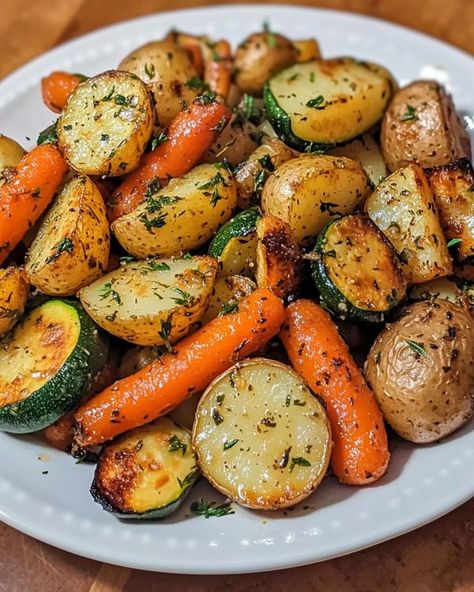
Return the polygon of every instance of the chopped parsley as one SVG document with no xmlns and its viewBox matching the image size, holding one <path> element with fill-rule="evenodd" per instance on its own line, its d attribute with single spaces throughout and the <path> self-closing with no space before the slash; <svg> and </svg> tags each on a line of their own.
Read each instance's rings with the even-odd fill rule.
<svg viewBox="0 0 474 592">
<path fill-rule="evenodd" d="M 407 339 L 405 339 L 405 341 L 411 350 L 415 352 L 417 355 L 427 357 L 427 353 L 423 345 L 424 344 L 419 343 L 419 342 Z"/>
<path fill-rule="evenodd" d="M 142 214 L 139 218 L 140 222 L 144 225 L 147 231 L 151 232 L 153 228 L 159 228 L 163 227 L 166 223 L 165 219 L 167 215 L 166 213 L 161 213 L 160 215 L 153 218 L 152 219 L 148 218 L 146 214 Z"/>
<path fill-rule="evenodd" d="M 108 299 L 106 298 L 110 298 L 113 300 L 119 305 L 122 303 L 119 293 L 112 288 L 112 282 L 107 282 L 109 283 L 104 284 L 100 291 L 101 292 L 100 297 L 101 300 Z"/>
<path fill-rule="evenodd" d="M 225 179 L 220 171 L 218 171 L 215 176 L 208 181 L 197 187 L 197 189 L 204 191 L 206 196 L 207 194 L 210 198 L 211 204 L 214 208 L 218 202 L 218 201 L 222 199 L 221 195 L 219 194 L 218 187 L 219 185 L 228 186 Z M 207 191 L 212 188 L 212 191 Z"/>
<path fill-rule="evenodd" d="M 157 332 L 159 336 L 163 341 L 165 346 L 168 352 L 172 352 L 173 350 L 171 343 L 170 345 L 169 337 L 172 330 L 172 326 L 171 322 L 169 319 L 165 320 L 161 320 L 161 330 Z"/>
<path fill-rule="evenodd" d="M 160 261 L 157 262 L 153 260 L 149 260 L 151 261 L 148 261 L 148 266 L 151 272 L 152 271 L 168 271 L 171 269 L 169 265 L 166 262 Z"/>
<path fill-rule="evenodd" d="M 177 288 L 172 288 L 172 290 L 178 294 L 178 297 L 172 298 L 178 305 L 187 306 L 191 302 L 192 298 L 191 294 L 182 290 L 183 289 Z"/>
<path fill-rule="evenodd" d="M 276 38 L 273 32 L 271 31 L 270 26 L 268 21 L 264 21 L 263 26 L 263 30 L 266 34 L 266 40 L 268 47 L 272 49 L 276 47 L 277 43 Z"/>
<path fill-rule="evenodd" d="M 308 460 L 303 457 L 292 457 L 292 458 L 289 471 L 291 473 L 295 467 L 296 466 L 301 466 L 306 467 L 311 466 L 311 464 Z"/>
<path fill-rule="evenodd" d="M 223 445 L 223 450 L 226 451 L 228 450 L 237 444 L 240 440 L 236 438 L 233 439 L 229 441 L 225 441 Z"/>
<path fill-rule="evenodd" d="M 199 76 L 193 76 L 185 82 L 185 86 L 190 89 L 194 89 L 200 92 L 210 91 L 209 85 L 202 80 Z"/>
<path fill-rule="evenodd" d="M 238 302 L 236 301 L 230 301 L 230 302 L 223 304 L 219 313 L 219 316 L 222 316 L 233 313 L 238 312 L 239 308 Z"/>
<path fill-rule="evenodd" d="M 183 198 L 179 196 L 169 196 L 163 195 L 156 197 L 152 194 L 147 196 L 145 208 L 148 213 L 154 213 L 160 210 L 165 206 L 169 205 L 173 205 L 179 201 L 181 201 Z"/>
<path fill-rule="evenodd" d="M 47 258 L 45 262 L 48 264 L 54 262 L 59 257 L 62 252 L 67 252 L 72 253 L 74 250 L 74 245 L 71 239 L 66 237 L 59 241 L 55 247 L 55 252 Z"/>
<path fill-rule="evenodd" d="M 145 63 L 144 68 L 144 70 L 149 79 L 152 79 L 155 75 L 155 67 L 153 63 Z"/>
<path fill-rule="evenodd" d="M 157 136 L 153 136 L 150 143 L 150 148 L 153 152 L 156 148 L 158 146 L 166 141 L 167 141 L 168 137 L 165 131 L 163 131 Z"/>
<path fill-rule="evenodd" d="M 448 248 L 450 248 L 458 245 L 463 242 L 462 239 L 458 238 L 452 238 L 447 244 Z"/>
<path fill-rule="evenodd" d="M 413 106 L 408 104 L 407 106 L 406 104 L 406 111 L 400 118 L 401 121 L 406 121 L 417 120 L 418 118 L 417 113 L 416 115 L 416 110 Z"/>
<path fill-rule="evenodd" d="M 307 100 L 306 106 L 312 108 L 319 110 L 321 110 L 325 108 L 325 100 L 323 96 L 322 95 L 318 95 L 317 97 L 308 101 Z"/>
<path fill-rule="evenodd" d="M 259 170 L 255 177 L 254 182 L 254 187 L 253 189 L 254 193 L 258 193 L 262 190 L 264 185 L 267 178 L 267 174 L 265 170 L 266 169 L 263 169 Z"/>
<path fill-rule="evenodd" d="M 171 452 L 176 452 L 180 450 L 182 451 L 182 453 L 183 457 L 187 449 L 187 445 L 180 440 L 174 433 L 171 438 L 169 440 L 169 445 L 170 443 L 169 450 Z"/>
<path fill-rule="evenodd" d="M 216 505 L 216 502 L 210 502 L 202 498 L 198 501 L 196 501 L 191 504 L 190 508 L 192 512 L 200 516 L 203 516 L 207 519 L 211 517 L 220 517 L 231 514 L 234 514 L 235 512 L 232 508 L 230 501 L 220 505 Z"/>
<path fill-rule="evenodd" d="M 193 470 L 192 470 L 187 474 L 183 480 L 177 479 L 180 488 L 184 490 L 192 484 L 196 476 L 197 470 L 195 467 Z"/>
</svg>

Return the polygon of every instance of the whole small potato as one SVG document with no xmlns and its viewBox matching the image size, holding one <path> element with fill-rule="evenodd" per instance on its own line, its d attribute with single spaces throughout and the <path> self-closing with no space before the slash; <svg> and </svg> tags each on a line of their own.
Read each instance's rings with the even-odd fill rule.
<svg viewBox="0 0 474 592">
<path fill-rule="evenodd" d="M 236 71 L 235 80 L 240 90 L 251 95 L 261 96 L 264 83 L 275 73 L 293 64 L 297 61 L 299 53 L 290 40 L 283 36 L 272 32 L 262 32 L 252 34 L 248 37 L 238 46 L 235 56 L 235 67 Z"/>
<path fill-rule="evenodd" d="M 430 443 L 449 435 L 463 425 L 474 414 L 474 321 L 466 310 L 448 301 L 437 300 L 430 302 L 419 302 L 406 308 L 398 321 L 387 326 L 378 337 L 370 350 L 365 369 L 365 375 L 372 388 L 386 420 L 401 437 L 416 443 Z"/>
<path fill-rule="evenodd" d="M 470 157 L 471 153 L 469 136 L 458 117 L 451 97 L 437 81 L 415 81 L 397 92 L 392 99 L 382 121 L 381 140 L 383 154 L 388 167 L 392 172 L 414 161 L 424 168 L 447 164 L 463 157 Z"/>
<path fill-rule="evenodd" d="M 184 105 L 192 102 L 198 93 L 198 89 L 194 88 L 186 83 L 198 75 L 187 52 L 171 39 L 149 43 L 134 50 L 121 61 L 118 68 L 135 74 L 145 82 L 154 94 L 156 103 L 155 107 L 159 125 L 166 128 L 172 120 L 182 109 Z"/>
</svg>

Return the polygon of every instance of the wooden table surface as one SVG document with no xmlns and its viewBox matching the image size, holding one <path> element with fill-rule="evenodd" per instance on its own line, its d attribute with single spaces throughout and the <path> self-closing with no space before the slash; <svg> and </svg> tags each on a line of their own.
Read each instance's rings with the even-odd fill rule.
<svg viewBox="0 0 474 592">
<path fill-rule="evenodd" d="M 68 554 L 36 541 L 0 523 L 0 592 L 228 592 L 260 591 L 285 592 L 297 589 L 303 592 L 376 592 L 474 592 L 474 499 L 450 514 L 423 528 L 394 540 L 344 558 L 282 572 L 236 576 L 183 576 L 152 574 L 104 565 Z M 218 3 L 195 0 L 139 0 L 1 0 L 2 14 L 0 21 L 0 78 L 26 61 L 58 43 L 105 25 L 172 7 L 179 8 Z M 406 3 L 399 0 L 306 0 L 299 4 L 349 10 L 382 18 L 408 26 L 441 38 L 474 54 L 474 0 L 412 0 Z"/>
</svg>

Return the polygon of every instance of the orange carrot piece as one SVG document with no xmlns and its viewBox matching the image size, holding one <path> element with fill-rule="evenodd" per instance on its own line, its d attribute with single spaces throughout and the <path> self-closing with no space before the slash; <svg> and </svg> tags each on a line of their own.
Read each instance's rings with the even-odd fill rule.
<svg viewBox="0 0 474 592">
<path fill-rule="evenodd" d="M 230 91 L 233 65 L 231 48 L 228 42 L 224 40 L 220 40 L 214 44 L 203 42 L 202 46 L 204 57 L 204 81 L 208 84 L 210 89 L 223 97 L 227 97 Z"/>
<path fill-rule="evenodd" d="M 307 383 L 313 391 L 321 397 L 325 404 L 332 429 L 334 444 L 331 460 L 332 469 L 342 483 L 360 485 L 374 482 L 385 473 L 390 457 L 383 417 L 374 397 L 361 372 L 353 360 L 346 344 L 339 334 L 336 326 L 327 312 L 314 302 L 307 300 L 298 300 L 290 305 L 287 310 L 287 318 L 280 335 L 293 367 Z"/>
<path fill-rule="evenodd" d="M 240 300 L 238 311 L 215 318 L 199 330 L 174 346 L 174 350 L 132 375 L 116 382 L 78 409 L 75 415 L 77 428 L 75 442 L 82 447 L 102 443 L 125 431 L 145 424 L 167 413 L 194 393 L 203 391 L 215 378 L 239 360 L 256 351 L 277 333 L 285 317 L 282 301 L 267 289 L 259 289 Z"/>
<path fill-rule="evenodd" d="M 0 187 L 0 265 L 4 262 L 8 255 L 21 240 L 26 233 L 42 215 L 51 201 L 63 178 L 68 168 L 67 163 L 57 147 L 51 144 L 44 144 L 36 147 L 30 152 L 26 154 L 11 174 L 7 183 Z"/>
<path fill-rule="evenodd" d="M 53 112 L 58 113 L 63 109 L 69 97 L 83 78 L 81 76 L 61 71 L 55 71 L 42 79 L 41 83 L 42 95 L 45 105 Z"/>
<path fill-rule="evenodd" d="M 189 109 L 178 114 L 169 127 L 166 141 L 158 146 L 155 150 L 145 155 L 142 159 L 139 167 L 131 173 L 127 177 L 114 193 L 108 202 L 108 217 L 111 222 L 117 218 L 132 211 L 145 199 L 145 195 L 150 183 L 184 175 L 196 165 L 231 118 L 231 112 L 221 101 L 215 100 L 209 102 L 198 97 L 189 107 Z"/>
</svg>

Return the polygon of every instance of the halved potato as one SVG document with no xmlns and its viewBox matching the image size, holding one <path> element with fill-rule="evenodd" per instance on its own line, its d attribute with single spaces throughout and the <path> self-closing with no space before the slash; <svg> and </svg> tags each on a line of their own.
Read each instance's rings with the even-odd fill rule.
<svg viewBox="0 0 474 592">
<path fill-rule="evenodd" d="M 374 188 L 388 175 L 388 170 L 379 146 L 370 134 L 366 134 L 342 146 L 338 146 L 327 153 L 334 156 L 342 156 L 353 159 L 360 164 L 367 174 Z"/>
<path fill-rule="evenodd" d="M 462 260 L 474 255 L 474 171 L 471 162 L 465 159 L 442 166 L 435 167 L 425 171 L 432 190 L 443 230 L 447 239 L 457 243 L 453 252 L 458 260 Z"/>
<path fill-rule="evenodd" d="M 198 89 L 187 83 L 199 76 L 187 52 L 170 38 L 162 41 L 153 41 L 135 49 L 120 62 L 118 69 L 133 73 L 146 83 L 153 93 L 155 100 L 155 108 L 159 125 L 166 128 L 177 114 L 182 110 L 184 105 L 192 102 L 198 93 Z"/>
<path fill-rule="evenodd" d="M 154 113 L 151 96 L 147 87 L 138 77 L 127 72 L 110 70 L 81 82 L 71 95 L 58 120 L 57 129 L 59 145 L 71 167 L 79 172 L 90 175 L 113 176 L 121 176 L 136 168 L 153 131 Z"/>
<path fill-rule="evenodd" d="M 422 169 L 415 163 L 397 171 L 382 181 L 366 201 L 365 208 L 369 216 L 395 247 L 402 261 L 404 274 L 409 283 L 417 284 L 448 275 L 452 272 L 452 262 L 436 211 L 434 199 L 427 179 Z"/>
<path fill-rule="evenodd" d="M 168 256 L 195 249 L 205 243 L 214 235 L 218 228 L 230 218 L 237 201 L 237 192 L 235 182 L 227 169 L 209 164 L 203 164 L 193 169 L 183 177 L 172 179 L 166 187 L 151 195 L 133 211 L 115 220 L 112 225 L 112 229 L 118 240 L 125 250 L 136 257 L 143 258 L 153 255 Z"/>
<path fill-rule="evenodd" d="M 444 277 L 422 284 L 415 285 L 410 291 L 409 296 L 410 300 L 416 301 L 429 300 L 446 300 L 466 309 L 470 312 L 474 312 L 474 285 L 470 283 L 453 278 L 448 278 Z"/>
<path fill-rule="evenodd" d="M 28 298 L 29 286 L 24 270 L 19 267 L 11 266 L 0 270 L 0 335 L 3 335 L 12 329 L 22 314 Z"/>
<path fill-rule="evenodd" d="M 424 168 L 447 164 L 463 157 L 470 157 L 470 142 L 468 133 L 464 128 L 457 114 L 451 97 L 437 81 L 422 80 L 413 82 L 400 90 L 395 94 L 385 114 L 382 122 L 381 139 L 383 154 L 389 168 L 392 172 L 414 161 Z"/>
<path fill-rule="evenodd" d="M 128 263 L 109 273 L 79 292 L 79 297 L 85 309 L 98 325 L 113 335 L 139 345 L 164 345 L 168 348 L 188 333 L 195 322 L 199 320 L 205 312 L 211 293 L 217 269 L 217 260 L 208 256 L 166 258 Z"/>
<path fill-rule="evenodd" d="M 73 178 L 64 185 L 42 223 L 29 251 L 26 263 L 26 273 L 31 283 L 45 294 L 63 296 L 73 295 L 82 287 L 92 282 L 104 272 L 108 264 L 110 245 L 109 227 L 104 203 L 101 194 L 95 185 L 88 177 L 80 175 Z"/>
<path fill-rule="evenodd" d="M 242 209 L 246 209 L 260 202 L 260 198 L 263 187 L 269 175 L 283 163 L 295 157 L 296 153 L 286 146 L 281 140 L 274 138 L 266 137 L 261 144 L 235 171 L 235 179 L 237 184 L 238 198 L 238 206 Z"/>
<path fill-rule="evenodd" d="M 0 133 L 0 187 L 4 183 L 8 175 L 8 170 L 14 168 L 18 164 L 25 154 L 25 150 L 21 146 L 21 145 L 11 138 Z"/>
<path fill-rule="evenodd" d="M 249 277 L 238 275 L 227 277 L 221 277 L 217 279 L 214 285 L 208 307 L 205 313 L 201 319 L 201 323 L 204 324 L 221 314 L 229 312 L 238 307 L 238 301 L 243 297 L 249 294 L 257 288 L 256 284 Z"/>
<path fill-rule="evenodd" d="M 292 506 L 309 496 L 316 488 L 326 473 L 332 446 L 330 426 L 323 407 L 301 379 L 291 368 L 273 360 L 256 358 L 234 366 L 217 378 L 204 393 L 199 403 L 193 428 L 193 447 L 198 464 L 204 475 L 219 491 L 241 505 L 262 510 L 279 509 Z"/>
<path fill-rule="evenodd" d="M 289 224 L 273 216 L 266 215 L 259 218 L 256 223 L 257 239 L 256 278 L 258 287 L 267 287 L 282 299 L 295 294 L 298 290 L 301 279 L 302 263 L 301 252 L 296 242 Z"/>
<path fill-rule="evenodd" d="M 317 156 L 305 155 L 285 162 L 266 181 L 262 194 L 262 207 L 265 213 L 278 217 L 289 224 L 300 246 L 311 246 L 322 229 L 332 218 L 352 212 L 357 206 L 361 204 L 370 191 L 369 179 L 360 164 L 348 158 L 323 155 Z"/>
</svg>

